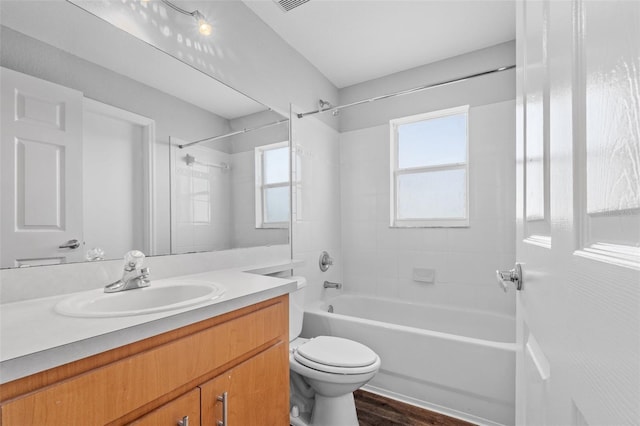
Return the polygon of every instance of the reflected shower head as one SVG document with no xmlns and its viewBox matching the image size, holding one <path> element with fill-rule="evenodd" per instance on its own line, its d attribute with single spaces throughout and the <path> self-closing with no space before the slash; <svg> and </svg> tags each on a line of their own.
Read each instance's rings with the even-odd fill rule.
<svg viewBox="0 0 640 426">
<path fill-rule="evenodd" d="M 319 99 L 318 103 L 319 107 L 319 110 L 322 111 L 327 110 L 333 108 L 333 105 L 328 101 L 324 101 L 326 100 Z"/>
</svg>

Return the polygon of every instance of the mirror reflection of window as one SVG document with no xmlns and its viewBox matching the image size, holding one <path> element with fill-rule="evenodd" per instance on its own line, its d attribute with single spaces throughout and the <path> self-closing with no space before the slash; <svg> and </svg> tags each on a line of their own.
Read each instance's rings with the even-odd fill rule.
<svg viewBox="0 0 640 426">
<path fill-rule="evenodd" d="M 287 228 L 289 219 L 289 178 L 290 174 L 289 163 L 289 149 L 287 141 L 255 148 L 256 204 L 256 228 Z"/>
<path fill-rule="evenodd" d="M 211 201 L 211 193 L 209 177 L 207 174 L 206 177 L 199 176 L 195 176 L 192 181 L 192 191 L 191 195 L 192 199 L 193 216 L 192 219 L 194 224 L 209 224 L 211 221 L 210 211 Z"/>
</svg>

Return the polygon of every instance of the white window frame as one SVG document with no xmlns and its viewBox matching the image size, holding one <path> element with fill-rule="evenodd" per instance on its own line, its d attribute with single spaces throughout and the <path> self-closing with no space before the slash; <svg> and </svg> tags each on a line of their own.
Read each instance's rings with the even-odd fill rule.
<svg viewBox="0 0 640 426">
<path fill-rule="evenodd" d="M 255 206 L 256 228 L 261 229 L 279 229 L 288 228 L 289 220 L 280 222 L 265 222 L 266 215 L 265 194 L 266 190 L 271 188 L 284 187 L 290 188 L 290 172 L 288 181 L 269 184 L 265 184 L 263 179 L 264 161 L 264 152 L 289 146 L 289 141 L 284 141 L 276 143 L 255 147 Z M 289 151 L 289 156 L 292 154 Z"/>
<path fill-rule="evenodd" d="M 457 107 L 395 119 L 390 121 L 390 227 L 404 228 L 409 227 L 469 227 L 469 105 Z M 460 114 L 464 114 L 466 119 L 466 161 L 464 162 L 405 168 L 398 168 L 398 127 L 402 125 Z M 397 219 L 397 213 L 398 204 L 397 191 L 398 177 L 402 175 L 449 170 L 461 170 L 465 170 L 465 207 L 464 218 L 417 218 Z"/>
</svg>

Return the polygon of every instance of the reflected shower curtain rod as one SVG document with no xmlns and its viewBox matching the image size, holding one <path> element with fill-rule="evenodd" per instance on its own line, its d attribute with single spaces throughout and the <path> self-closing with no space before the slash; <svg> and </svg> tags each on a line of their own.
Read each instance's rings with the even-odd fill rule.
<svg viewBox="0 0 640 426">
<path fill-rule="evenodd" d="M 515 65 L 510 65 L 495 69 L 473 74 L 458 78 L 441 82 L 421 86 L 389 94 L 382 95 L 363 100 L 358 101 L 343 105 L 335 106 L 330 106 L 324 109 L 320 108 L 318 110 L 302 113 L 298 113 L 296 117 L 301 118 L 310 115 L 327 112 L 332 112 L 334 115 L 341 110 L 347 108 L 384 99 L 410 94 L 433 88 L 447 85 L 467 80 L 473 78 L 504 71 L 515 68 Z M 324 101 L 320 101 L 321 106 L 328 103 Z"/>
<path fill-rule="evenodd" d="M 189 154 L 188 153 L 185 157 L 185 161 L 188 166 L 195 164 L 201 165 L 201 166 L 217 168 L 225 170 L 229 170 L 230 168 L 229 164 L 225 163 L 226 162 L 216 163 L 206 163 L 196 160 L 196 157 Z"/>
<path fill-rule="evenodd" d="M 244 128 L 244 129 L 217 136 L 209 137 L 188 143 L 184 144 L 179 144 L 178 148 L 182 149 L 196 144 L 208 141 L 213 141 L 236 135 L 250 132 L 274 126 L 284 123 L 289 121 L 289 119 L 284 119 L 275 122 L 266 124 L 252 128 Z"/>
</svg>

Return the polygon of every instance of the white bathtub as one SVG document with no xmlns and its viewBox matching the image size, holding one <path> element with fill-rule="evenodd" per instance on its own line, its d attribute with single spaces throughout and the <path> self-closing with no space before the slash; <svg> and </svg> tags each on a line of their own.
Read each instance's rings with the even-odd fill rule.
<svg viewBox="0 0 640 426">
<path fill-rule="evenodd" d="M 331 335 L 356 340 L 370 347 L 381 357 L 382 365 L 378 375 L 364 388 L 369 390 L 480 424 L 512 425 L 515 420 L 515 326 L 513 317 L 478 311 L 460 310 L 394 300 L 352 295 L 342 295 L 313 305 L 305 310 L 303 336 Z M 334 313 L 328 313 L 329 305 L 333 306 Z"/>
</svg>

